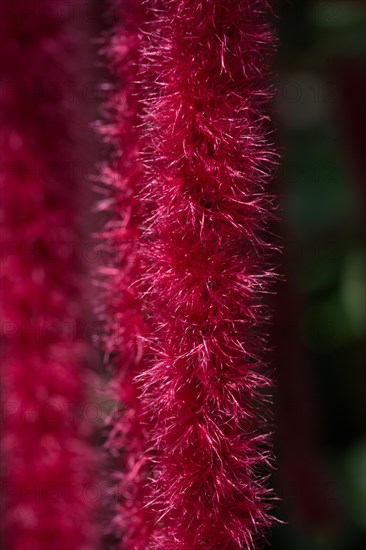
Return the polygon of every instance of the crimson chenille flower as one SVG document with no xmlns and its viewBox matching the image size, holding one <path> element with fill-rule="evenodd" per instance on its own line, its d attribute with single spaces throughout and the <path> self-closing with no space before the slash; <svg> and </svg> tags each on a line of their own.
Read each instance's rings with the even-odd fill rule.
<svg viewBox="0 0 366 550">
<path fill-rule="evenodd" d="M 2 536 L 7 550 L 58 550 L 95 548 L 97 530 L 91 517 L 92 507 L 100 491 L 90 472 L 95 458 L 87 442 L 88 433 L 84 415 L 87 349 L 83 333 L 81 296 L 82 274 L 80 267 L 80 239 L 75 228 L 76 205 L 78 196 L 77 166 L 79 162 L 75 150 L 75 97 L 69 89 L 75 81 L 75 45 L 67 29 L 72 30 L 78 2 L 39 0 L 1 1 L 1 48 L 2 86 L 0 98 L 1 116 L 1 303 L 2 334 L 1 365 L 2 389 L 1 461 L 2 469 Z"/>
<path fill-rule="evenodd" d="M 267 475 L 271 460 L 267 421 L 268 389 L 271 382 L 262 358 L 266 347 L 262 324 L 269 318 L 263 302 L 272 273 L 268 263 L 272 248 L 265 229 L 273 211 L 272 199 L 265 190 L 277 159 L 269 139 L 268 105 L 272 90 L 268 80 L 270 56 L 274 48 L 274 38 L 270 27 L 271 2 L 261 0 L 150 0 L 154 15 L 144 40 L 145 107 L 144 126 L 144 159 L 147 172 L 144 197 L 149 213 L 143 220 L 143 254 L 147 267 L 144 276 L 146 307 L 152 326 L 149 345 L 155 357 L 139 379 L 143 382 L 145 407 L 152 420 L 152 444 L 156 451 L 150 505 L 156 514 L 157 529 L 148 548 L 161 549 L 253 549 L 270 523 L 271 490 L 267 488 Z"/>
<path fill-rule="evenodd" d="M 143 177 L 143 166 L 139 157 L 141 145 L 140 126 L 141 106 L 139 101 L 141 86 L 138 82 L 138 75 L 140 55 L 140 26 L 144 24 L 147 14 L 142 2 L 134 0 L 113 0 L 108 10 L 113 16 L 113 28 L 106 39 L 102 52 L 106 64 L 110 71 L 112 82 L 108 87 L 107 99 L 103 104 L 104 121 L 98 124 L 98 128 L 110 150 L 109 158 L 103 166 L 102 178 L 104 185 L 101 190 L 103 197 L 96 208 L 106 214 L 107 220 L 99 236 L 103 250 L 107 253 L 108 263 L 100 268 L 99 285 L 101 289 L 98 313 L 103 329 L 102 346 L 106 353 L 112 375 L 108 393 L 115 400 L 116 408 L 110 419 L 110 431 L 106 444 L 113 457 L 111 495 L 117 502 L 112 523 L 112 531 L 121 541 L 121 549 L 145 550 L 153 527 L 150 510 L 146 508 L 148 466 L 147 445 L 148 422 L 143 413 L 139 385 L 134 379 L 146 365 L 146 349 L 145 340 L 148 330 L 148 324 L 144 316 L 139 284 L 142 267 L 139 252 L 141 231 L 140 227 L 144 212 L 144 208 L 139 196 Z"/>
</svg>

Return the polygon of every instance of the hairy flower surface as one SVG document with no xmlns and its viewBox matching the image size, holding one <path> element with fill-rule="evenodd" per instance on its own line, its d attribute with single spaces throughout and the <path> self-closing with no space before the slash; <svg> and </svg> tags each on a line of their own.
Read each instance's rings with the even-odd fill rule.
<svg viewBox="0 0 366 550">
<path fill-rule="evenodd" d="M 263 0 L 153 0 L 149 4 L 155 17 L 148 26 L 144 41 L 145 106 L 144 127 L 145 136 L 144 159 L 147 173 L 144 196 L 149 213 L 144 219 L 143 254 L 146 262 L 144 278 L 146 306 L 152 325 L 150 345 L 154 358 L 140 378 L 144 386 L 144 403 L 152 421 L 152 444 L 156 451 L 150 506 L 156 514 L 157 529 L 148 548 L 161 549 L 250 549 L 257 546 L 270 522 L 271 491 L 267 487 L 267 475 L 271 460 L 267 421 L 268 389 L 271 384 L 263 358 L 266 347 L 263 325 L 269 318 L 262 299 L 272 275 L 270 264 L 271 246 L 268 241 L 266 228 L 273 211 L 272 199 L 265 190 L 276 160 L 269 137 L 268 103 L 272 93 L 268 80 L 270 55 L 275 45 L 269 21 L 271 3 Z"/>
<path fill-rule="evenodd" d="M 75 228 L 78 182 L 75 174 L 78 161 L 74 154 L 74 123 L 70 87 L 75 80 L 73 41 L 66 30 L 72 23 L 71 12 L 77 3 L 61 0 L 57 3 L 47 0 L 1 1 L 1 25 L 2 42 L 0 53 L 2 76 L 0 100 L 1 116 L 1 292 L 2 344 L 1 354 L 2 402 L 1 449 L 3 502 L 2 507 L 2 533 L 7 550 L 57 550 L 94 548 L 97 538 L 91 515 L 96 490 L 91 473 L 94 456 L 86 440 L 88 432 L 83 415 L 87 349 L 83 337 L 81 295 L 82 272 L 78 255 L 80 240 Z"/>
<path fill-rule="evenodd" d="M 143 167 L 139 155 L 141 144 L 139 128 L 141 124 L 139 96 L 140 86 L 137 82 L 140 53 L 140 38 L 139 27 L 145 22 L 146 12 L 141 1 L 129 0 L 114 0 L 110 5 L 114 18 L 114 27 L 107 39 L 102 52 L 114 80 L 104 106 L 105 120 L 99 126 L 103 139 L 110 147 L 110 157 L 103 167 L 104 197 L 99 203 L 98 208 L 107 215 L 107 221 L 100 235 L 102 245 L 108 256 L 108 264 L 102 267 L 99 279 L 102 286 L 99 314 L 103 329 L 103 346 L 112 367 L 112 377 L 110 391 L 117 404 L 116 411 L 110 420 L 111 429 L 106 445 L 115 459 L 113 463 L 115 481 L 111 494 L 119 496 L 114 516 L 112 530 L 119 540 L 123 549 L 145 550 L 153 524 L 150 520 L 151 512 L 145 507 L 147 471 L 147 432 L 148 424 L 143 418 L 139 386 L 134 379 L 146 363 L 146 353 L 144 341 L 148 328 L 144 318 L 138 284 L 142 269 L 139 254 L 141 220 L 143 216 L 143 206 L 139 197 L 142 181 Z"/>
</svg>

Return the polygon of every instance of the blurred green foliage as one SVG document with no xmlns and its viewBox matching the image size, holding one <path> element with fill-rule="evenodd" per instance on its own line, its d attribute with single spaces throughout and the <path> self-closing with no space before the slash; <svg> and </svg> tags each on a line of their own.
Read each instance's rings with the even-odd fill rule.
<svg viewBox="0 0 366 550">
<path fill-rule="evenodd" d="M 271 548 L 285 550 L 354 550 L 366 547 L 366 443 L 364 406 L 366 381 L 363 363 L 365 359 L 366 305 L 365 291 L 366 269 L 363 232 L 365 217 L 365 179 L 360 180 L 347 136 L 341 123 L 339 90 L 333 77 L 340 61 L 364 63 L 366 48 L 366 4 L 362 1 L 290 0 L 281 2 L 278 25 L 280 42 L 277 60 L 279 75 L 277 105 L 281 151 L 283 158 L 281 189 L 281 205 L 287 243 L 289 243 L 287 276 L 301 299 L 301 309 L 295 322 L 299 325 L 301 344 L 305 350 L 307 371 L 320 411 L 320 437 L 319 452 L 324 460 L 340 507 L 340 521 L 337 529 L 333 531 L 318 525 L 303 525 L 297 520 L 289 503 L 284 500 L 279 506 L 279 515 L 287 524 L 274 527 L 271 539 Z M 282 496 L 286 492 L 278 481 L 278 493 Z"/>
</svg>

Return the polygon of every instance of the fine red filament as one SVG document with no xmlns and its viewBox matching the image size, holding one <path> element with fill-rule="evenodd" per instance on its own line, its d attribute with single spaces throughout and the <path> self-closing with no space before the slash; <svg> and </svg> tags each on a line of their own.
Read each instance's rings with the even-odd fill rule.
<svg viewBox="0 0 366 550">
<path fill-rule="evenodd" d="M 265 228 L 274 210 L 267 188 L 276 160 L 270 141 L 267 109 L 271 93 L 268 75 L 274 41 L 269 20 L 270 2 L 262 0 L 163 0 L 149 3 L 155 15 L 144 37 L 145 106 L 143 155 L 146 170 L 144 196 L 149 213 L 144 220 L 142 240 L 146 269 L 143 276 L 147 290 L 145 296 L 152 326 L 150 348 L 153 358 L 140 378 L 144 387 L 144 404 L 152 420 L 151 437 L 156 456 L 151 478 L 152 492 L 149 504 L 156 515 L 157 529 L 148 548 L 154 549 L 252 549 L 270 524 L 271 491 L 267 486 L 267 476 L 271 460 L 267 420 L 268 389 L 271 384 L 263 358 L 266 346 L 263 325 L 269 317 L 263 302 L 272 274 L 269 261 L 272 248 Z"/>
</svg>

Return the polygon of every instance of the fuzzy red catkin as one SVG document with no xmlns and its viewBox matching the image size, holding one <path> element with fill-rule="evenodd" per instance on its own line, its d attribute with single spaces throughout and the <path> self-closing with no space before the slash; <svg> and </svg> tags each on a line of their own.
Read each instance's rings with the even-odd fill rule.
<svg viewBox="0 0 366 550">
<path fill-rule="evenodd" d="M 148 549 L 252 549 L 259 543 L 271 521 L 270 509 L 272 498 L 266 474 L 271 462 L 267 420 L 268 392 L 271 382 L 263 361 L 266 340 L 262 329 L 269 316 L 262 300 L 272 276 L 269 260 L 272 247 L 267 240 L 266 225 L 273 212 L 273 201 L 265 189 L 277 160 L 269 139 L 268 103 L 272 92 L 268 79 L 270 58 L 275 43 L 270 24 L 271 3 L 264 0 L 152 0 L 148 3 L 155 16 L 146 34 L 144 49 L 144 70 L 148 77 L 145 88 L 145 163 L 147 172 L 145 200 L 152 213 L 144 223 L 143 252 L 148 267 L 145 276 L 147 308 L 151 311 L 152 334 L 150 339 L 155 358 L 140 378 L 144 385 L 144 400 L 147 412 L 153 419 L 152 438 L 157 454 L 150 505 L 157 515 L 157 530 Z"/>
<path fill-rule="evenodd" d="M 146 358 L 144 339 L 148 329 L 143 313 L 137 284 L 141 274 L 141 263 L 139 257 L 140 226 L 143 210 L 140 195 L 143 169 L 139 154 L 141 144 L 139 132 L 140 116 L 138 73 L 140 38 L 139 27 L 145 22 L 146 11 L 141 2 L 134 0 L 113 0 L 110 5 L 114 19 L 114 27 L 102 51 L 114 81 L 104 105 L 105 120 L 99 124 L 99 130 L 112 152 L 103 169 L 103 199 L 99 201 L 98 209 L 107 214 L 107 221 L 100 236 L 103 249 L 108 253 L 109 263 L 101 268 L 99 280 L 102 286 L 98 313 L 103 329 L 102 346 L 110 360 L 113 373 L 109 391 L 118 405 L 110 420 L 111 428 L 106 446 L 114 457 L 112 497 L 119 496 L 112 523 L 112 530 L 124 550 L 145 550 L 154 525 L 150 518 L 151 512 L 145 506 L 147 492 L 146 483 L 148 463 L 146 444 L 148 423 L 144 421 L 138 386 L 134 378 L 143 369 Z"/>
<path fill-rule="evenodd" d="M 74 142 L 75 115 L 70 87 L 75 82 L 74 45 L 71 29 L 77 3 L 61 0 L 56 4 L 47 0 L 1 1 L 1 29 L 2 41 L 0 52 L 3 79 L 0 99 L 1 117 L 1 289 L 2 347 L 1 351 L 2 403 L 1 449 L 3 502 L 2 507 L 2 536 L 7 550 L 84 550 L 95 548 L 97 533 L 91 516 L 97 490 L 91 472 L 94 454 L 86 441 L 89 432 L 84 416 L 87 350 L 83 335 L 81 295 L 82 276 L 79 256 L 80 240 L 75 228 L 76 203 L 78 195 L 77 165 Z"/>
</svg>

